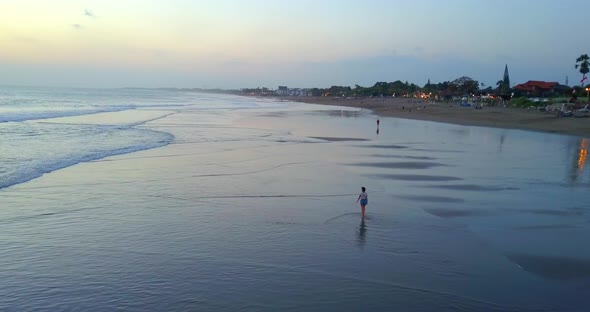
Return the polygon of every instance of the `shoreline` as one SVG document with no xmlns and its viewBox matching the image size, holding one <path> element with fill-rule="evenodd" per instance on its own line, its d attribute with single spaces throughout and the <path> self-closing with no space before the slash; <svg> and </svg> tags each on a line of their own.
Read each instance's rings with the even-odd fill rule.
<svg viewBox="0 0 590 312">
<path fill-rule="evenodd" d="M 430 103 L 426 100 L 410 98 L 355 98 L 321 97 L 312 96 L 308 97 L 273 97 L 279 100 L 315 104 L 361 108 L 372 110 L 377 116 L 431 121 L 470 126 L 478 126 L 536 131 L 585 137 L 590 137 L 590 118 L 558 117 L 552 113 L 542 112 L 535 109 L 512 108 L 506 107 L 485 107 L 481 109 L 475 109 L 471 107 L 461 107 L 451 103 Z"/>
<path fill-rule="evenodd" d="M 211 112 L 198 105 L 179 108 L 176 113 L 145 123 L 146 130 L 165 131 L 176 138 L 174 143 L 162 147 L 71 166 L 1 191 L 4 205 L 0 212 L 6 242 L 2 259 L 4 282 L 12 287 L 0 287 L 0 301 L 0 306 L 18 311 L 21 301 L 33 309 L 51 306 L 59 308 L 115 310 L 131 307 L 147 311 L 155 302 L 137 291 L 137 285 L 158 298 L 157 306 L 177 310 L 242 310 L 257 306 L 264 312 L 285 309 L 304 310 L 314 305 L 323 310 L 343 310 L 355 306 L 386 310 L 401 303 L 412 311 L 466 307 L 471 309 L 574 310 L 590 303 L 577 286 L 590 278 L 585 268 L 590 251 L 581 247 L 590 230 L 590 223 L 578 222 L 589 213 L 583 203 L 590 201 L 587 189 L 589 167 L 579 161 L 578 138 L 539 134 L 515 135 L 478 127 L 459 132 L 455 126 L 406 122 L 383 118 L 381 134 L 375 134 L 375 116 L 365 111 L 344 118 L 339 110 L 264 101 L 259 110 L 232 110 L 225 107 L 251 107 L 252 98 L 217 97 L 204 107 L 222 107 Z M 371 199 L 365 220 L 354 201 L 361 185 L 367 186 Z M 345 285 L 326 288 L 318 297 L 314 285 Z M 293 291 L 277 295 L 276 289 L 294 287 Z M 344 303 L 341 294 L 357 294 Z M 315 263 L 313 271 L 300 263 Z M 546 249 L 560 255 L 548 258 Z M 116 118 L 102 115 L 101 120 L 111 121 Z M 448 276 L 461 276 L 460 284 Z M 518 285 L 519 293 L 505 285 Z M 392 279 L 398 289 L 392 295 Z M 31 293 L 48 294 L 30 298 Z M 526 253 L 514 253 L 524 246 Z M 359 260 L 366 269 L 358 270 Z M 132 110 L 124 115 L 136 117 Z M 547 167 L 548 158 L 556 161 Z M 71 301 L 71 293 L 80 294 Z"/>
</svg>

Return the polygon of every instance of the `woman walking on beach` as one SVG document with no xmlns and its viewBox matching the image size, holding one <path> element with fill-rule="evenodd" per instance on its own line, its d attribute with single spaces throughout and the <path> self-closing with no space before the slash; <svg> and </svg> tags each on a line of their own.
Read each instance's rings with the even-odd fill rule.
<svg viewBox="0 0 590 312">
<path fill-rule="evenodd" d="M 368 203 L 368 194 L 366 193 L 366 189 L 365 187 L 361 187 L 362 192 L 359 195 L 357 199 L 357 203 L 360 201 L 361 210 L 362 214 L 362 219 L 366 218 L 365 217 L 365 210 L 366 206 Z"/>
</svg>

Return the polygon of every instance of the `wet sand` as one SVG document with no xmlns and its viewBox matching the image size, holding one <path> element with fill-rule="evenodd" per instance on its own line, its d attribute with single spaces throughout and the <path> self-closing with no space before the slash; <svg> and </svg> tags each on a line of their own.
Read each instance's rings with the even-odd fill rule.
<svg viewBox="0 0 590 312">
<path fill-rule="evenodd" d="M 465 125 L 531 130 L 590 137 L 590 118 L 561 118 L 552 113 L 540 112 L 534 109 L 511 108 L 505 107 L 485 107 L 481 110 L 470 107 L 460 107 L 451 102 L 447 103 L 442 102 L 430 103 L 426 100 L 401 98 L 352 98 L 330 97 L 282 97 L 278 99 L 291 101 L 315 104 L 345 106 L 373 110 L 378 116 L 423 120 Z"/>
<path fill-rule="evenodd" d="M 584 140 L 574 137 L 383 118 L 379 135 L 375 133 L 374 116 L 365 111 L 349 115 L 292 102 L 286 107 L 224 113 L 237 119 L 190 108 L 147 123 L 144 127 L 173 134 L 176 141 L 164 147 L 82 163 L 0 191 L 3 246 L 0 250 L 0 311 L 110 310 L 319 311 L 580 311 L 590 303 L 587 293 L 590 253 L 584 244 L 590 232 L 587 186 L 590 180 L 589 168 L 579 157 Z M 370 199 L 366 218 L 362 221 L 356 200 L 360 186 L 367 186 Z"/>
</svg>

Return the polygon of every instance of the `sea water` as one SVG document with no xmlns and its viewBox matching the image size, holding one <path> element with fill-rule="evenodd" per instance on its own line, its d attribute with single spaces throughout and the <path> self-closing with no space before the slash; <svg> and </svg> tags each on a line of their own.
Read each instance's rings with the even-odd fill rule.
<svg viewBox="0 0 590 312">
<path fill-rule="evenodd" d="M 0 189 L 36 178 L 46 173 L 82 162 L 99 159 L 109 156 L 162 146 L 171 142 L 175 138 L 169 133 L 151 130 L 140 126 L 146 122 L 169 114 L 179 109 L 200 111 L 202 118 L 208 118 L 213 122 L 223 117 L 218 113 L 239 108 L 257 107 L 255 103 L 238 103 L 229 99 L 224 101 L 188 92 L 176 92 L 161 90 L 131 89 L 109 89 L 105 90 L 89 89 L 22 87 L 0 87 L 0 167 Z M 81 117 L 114 112 L 122 112 L 122 118 L 116 115 L 109 115 L 101 122 L 89 122 L 80 117 L 77 123 L 47 122 L 48 119 L 76 116 Z"/>
<path fill-rule="evenodd" d="M 363 110 L 292 103 L 273 100 L 168 90 L 119 89 L 115 90 L 24 88 L 2 88 L 0 107 L 2 112 L 0 194 L 0 311 L 114 310 L 317 311 L 584 311 L 589 304 L 590 254 L 586 241 L 590 234 L 588 140 L 582 137 L 385 118 L 377 129 L 376 116 Z M 355 201 L 361 186 L 368 187 L 369 203 L 365 221 Z"/>
</svg>

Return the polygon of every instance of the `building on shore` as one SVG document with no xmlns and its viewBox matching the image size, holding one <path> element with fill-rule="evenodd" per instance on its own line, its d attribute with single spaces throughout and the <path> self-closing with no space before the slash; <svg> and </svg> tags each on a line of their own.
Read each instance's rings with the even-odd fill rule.
<svg viewBox="0 0 590 312">
<path fill-rule="evenodd" d="M 277 95 L 282 96 L 288 96 L 289 90 L 287 86 L 278 86 L 277 92 Z"/>
<path fill-rule="evenodd" d="M 280 96 L 311 96 L 312 94 L 310 89 L 300 88 L 289 88 L 286 86 L 279 86 L 277 90 L 276 94 Z"/>
<path fill-rule="evenodd" d="M 243 88 L 238 92 L 243 95 L 260 96 L 270 96 L 275 95 L 275 91 L 265 87 L 259 88 L 261 87 L 259 87 L 257 88 Z"/>
<path fill-rule="evenodd" d="M 571 89 L 568 86 L 559 84 L 558 82 L 550 82 L 529 80 L 525 83 L 519 84 L 513 87 L 513 89 L 518 96 L 537 97 L 543 97 L 562 96 Z"/>
</svg>

